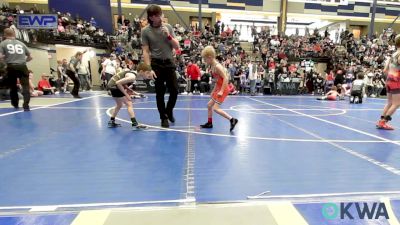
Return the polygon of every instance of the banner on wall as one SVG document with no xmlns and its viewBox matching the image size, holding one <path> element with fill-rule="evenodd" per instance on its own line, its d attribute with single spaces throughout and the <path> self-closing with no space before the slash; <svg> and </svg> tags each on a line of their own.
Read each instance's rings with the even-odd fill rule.
<svg viewBox="0 0 400 225">
<path fill-rule="evenodd" d="M 57 29 L 57 25 L 58 18 L 56 14 L 18 14 L 17 17 L 17 28 L 20 29 Z"/>
</svg>

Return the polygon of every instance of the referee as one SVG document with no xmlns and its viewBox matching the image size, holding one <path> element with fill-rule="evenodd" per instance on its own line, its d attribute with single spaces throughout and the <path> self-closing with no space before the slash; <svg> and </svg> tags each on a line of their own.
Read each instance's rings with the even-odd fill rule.
<svg viewBox="0 0 400 225">
<path fill-rule="evenodd" d="M 79 51 L 72 57 L 71 58 L 69 63 L 66 69 L 66 73 L 69 78 L 73 81 L 74 85 L 73 89 L 71 92 L 74 98 L 81 98 L 81 96 L 79 94 L 80 85 L 81 85 L 79 80 L 78 77 L 78 73 L 77 73 L 79 66 L 82 62 L 82 58 L 84 53 L 86 53 L 87 50 L 83 51 L 85 52 L 79 52 Z"/>
<path fill-rule="evenodd" d="M 149 25 L 142 29 L 142 44 L 144 64 L 151 65 L 152 71 L 149 72 L 151 76 L 155 79 L 155 83 L 157 106 L 160 116 L 162 127 L 168 128 L 169 124 L 168 120 L 173 123 L 176 121 L 173 115 L 173 109 L 175 106 L 177 100 L 178 90 L 178 85 L 176 73 L 176 67 L 173 58 L 173 49 L 179 49 L 179 43 L 175 36 L 172 26 L 162 22 L 163 13 L 159 5 L 150 5 L 147 10 L 147 17 Z M 170 95 L 167 105 L 165 106 L 164 98 L 166 89 L 167 87 Z"/>
<path fill-rule="evenodd" d="M 23 107 L 24 111 L 30 111 L 29 105 L 30 99 L 29 75 L 28 70 L 26 63 L 32 60 L 31 54 L 25 44 L 15 38 L 15 34 L 14 30 L 8 28 L 4 30 L 4 35 L 6 39 L 0 43 L 0 60 L 4 60 L 7 65 L 7 84 L 10 89 L 10 97 L 12 106 L 16 109 L 19 109 L 19 99 L 18 94 L 17 79 L 19 78 L 22 88 L 22 92 L 24 99 Z"/>
</svg>

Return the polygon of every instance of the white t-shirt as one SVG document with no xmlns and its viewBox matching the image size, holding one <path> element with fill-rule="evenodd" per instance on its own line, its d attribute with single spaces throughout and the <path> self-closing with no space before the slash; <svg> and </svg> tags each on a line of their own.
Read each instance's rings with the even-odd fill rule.
<svg viewBox="0 0 400 225">
<path fill-rule="evenodd" d="M 116 72 L 117 62 L 114 60 L 106 59 L 102 64 L 104 67 L 105 65 L 105 73 L 112 74 L 112 75 L 116 74 Z"/>
<path fill-rule="evenodd" d="M 278 40 L 273 40 L 275 39 L 271 40 L 271 45 L 277 47 L 280 45 L 280 41 Z"/>
<path fill-rule="evenodd" d="M 249 64 L 249 74 L 248 79 L 251 80 L 256 80 L 257 78 L 257 67 L 255 65 L 251 64 Z"/>
<path fill-rule="evenodd" d="M 248 64 L 249 72 L 248 78 L 250 79 L 250 75 L 251 77 L 253 73 L 253 64 L 251 63 Z"/>
<path fill-rule="evenodd" d="M 364 83 L 368 86 L 373 86 L 373 82 L 372 84 L 373 79 L 371 78 L 373 78 L 373 74 L 372 73 L 371 73 L 367 74 L 367 75 L 364 79 Z M 372 74 L 372 76 L 370 75 Z"/>
<path fill-rule="evenodd" d="M 78 74 L 88 74 L 88 70 L 86 66 L 82 63 L 81 62 L 78 68 Z"/>
</svg>

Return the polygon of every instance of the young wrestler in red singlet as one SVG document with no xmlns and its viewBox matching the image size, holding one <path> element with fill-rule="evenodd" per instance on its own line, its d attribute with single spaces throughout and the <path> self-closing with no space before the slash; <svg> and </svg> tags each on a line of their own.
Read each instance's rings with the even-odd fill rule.
<svg viewBox="0 0 400 225">
<path fill-rule="evenodd" d="M 376 126 L 378 129 L 393 130 L 394 128 L 387 123 L 392 120 L 391 116 L 395 113 L 397 109 L 400 105 L 400 35 L 395 36 L 395 45 L 397 50 L 388 61 L 386 64 L 384 71 L 387 75 L 386 87 L 387 91 L 387 103 L 382 113 L 381 118 L 378 122 Z"/>
<path fill-rule="evenodd" d="M 216 78 L 217 80 L 216 84 L 211 94 L 211 99 L 208 103 L 208 122 L 201 126 L 201 128 L 213 128 L 212 118 L 213 110 L 217 113 L 230 121 L 230 131 L 234 131 L 233 130 L 238 122 L 237 118 L 234 118 L 221 109 L 220 106 L 224 101 L 229 93 L 228 84 L 228 76 L 225 70 L 222 65 L 217 62 L 216 57 L 215 49 L 211 46 L 207 46 L 202 52 L 202 56 L 207 65 L 211 67 L 212 76 Z"/>
</svg>

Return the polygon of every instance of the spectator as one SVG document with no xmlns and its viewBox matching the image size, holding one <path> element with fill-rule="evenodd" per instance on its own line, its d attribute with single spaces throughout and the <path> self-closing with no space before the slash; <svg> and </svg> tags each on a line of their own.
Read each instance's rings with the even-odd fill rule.
<svg viewBox="0 0 400 225">
<path fill-rule="evenodd" d="M 200 90 L 201 94 L 208 92 L 211 90 L 212 78 L 210 73 L 208 72 L 203 72 L 202 77 L 201 75 Z"/>
<path fill-rule="evenodd" d="M 78 68 L 78 75 L 81 85 L 81 89 L 82 91 L 86 89 L 87 91 L 91 90 L 91 86 L 89 78 L 90 74 L 89 68 L 83 63 L 80 63 L 79 67 Z"/>
<path fill-rule="evenodd" d="M 190 92 L 194 93 L 195 91 L 195 87 L 198 87 L 199 89 L 199 83 L 201 79 L 201 73 L 199 68 L 195 61 L 196 60 L 190 59 L 192 60 L 189 60 L 186 71 L 188 79 L 191 81 Z"/>
<path fill-rule="evenodd" d="M 239 91 L 237 91 L 235 86 L 232 81 L 229 81 L 228 86 L 229 91 L 229 95 L 235 95 L 239 94 Z"/>
<path fill-rule="evenodd" d="M 234 67 L 233 63 L 230 63 L 228 69 L 228 74 L 231 81 L 232 81 L 236 78 L 235 77 L 237 71 L 235 70 L 237 70 L 235 66 Z"/>
<path fill-rule="evenodd" d="M 366 74 L 368 75 L 364 78 L 364 82 L 366 87 L 366 94 L 368 97 L 372 95 L 374 90 L 374 88 L 373 79 L 374 75 L 372 71 L 370 71 Z"/>
<path fill-rule="evenodd" d="M 45 95 L 55 94 L 55 87 L 52 87 L 49 82 L 49 75 L 48 75 L 44 73 L 41 76 L 42 79 L 38 82 L 38 91 L 42 92 L 44 96 Z"/>
<path fill-rule="evenodd" d="M 341 69 L 339 69 L 336 74 L 334 82 L 335 87 L 336 86 L 340 84 L 344 84 L 345 82 L 345 80 L 343 72 Z"/>
<path fill-rule="evenodd" d="M 248 78 L 250 82 L 250 92 L 251 96 L 255 96 L 256 82 L 258 74 L 257 69 L 257 65 L 252 63 L 251 60 L 248 65 L 249 69 L 249 74 Z"/>
<path fill-rule="evenodd" d="M 373 94 L 372 92 L 371 97 L 380 97 L 380 95 L 384 87 L 384 82 L 380 76 L 375 76 L 373 79 L 373 87 L 374 85 Z"/>
<path fill-rule="evenodd" d="M 102 78 L 108 83 L 111 78 L 111 77 L 115 75 L 117 71 L 118 65 L 117 66 L 116 56 L 115 54 L 111 54 L 110 58 L 106 57 L 104 62 L 102 63 L 102 67 L 103 69 L 101 75 L 102 73 Z"/>
<path fill-rule="evenodd" d="M 35 97 L 42 96 L 44 94 L 43 91 L 35 90 L 35 88 L 32 81 L 33 77 L 33 73 L 30 69 L 29 71 L 29 79 L 30 93 L 31 97 Z"/>
</svg>

